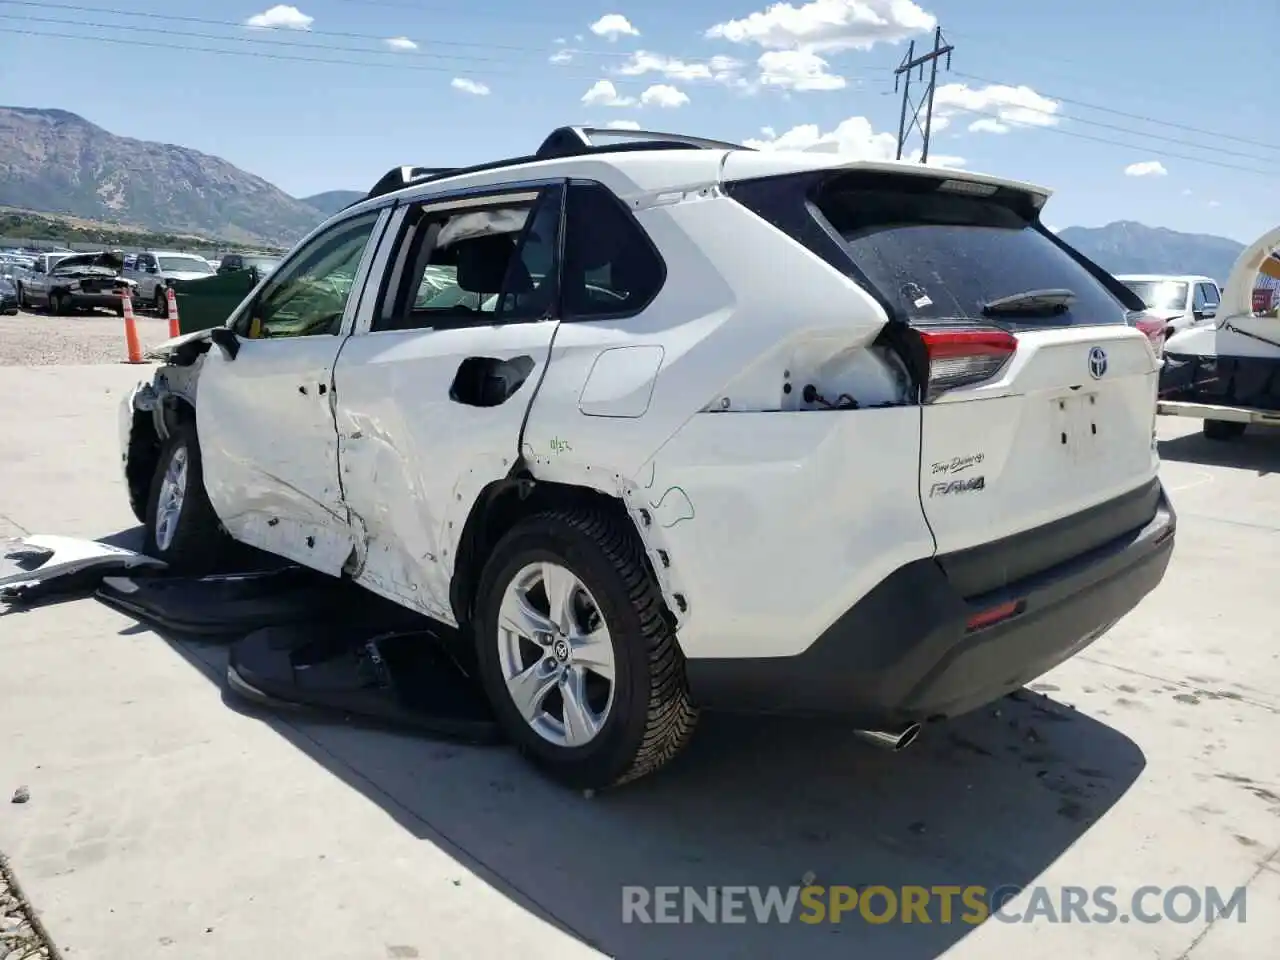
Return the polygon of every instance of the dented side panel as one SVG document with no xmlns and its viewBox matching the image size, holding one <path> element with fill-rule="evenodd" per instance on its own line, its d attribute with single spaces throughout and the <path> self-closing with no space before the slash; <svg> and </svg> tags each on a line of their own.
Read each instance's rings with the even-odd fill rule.
<svg viewBox="0 0 1280 960">
<path fill-rule="evenodd" d="M 352 337 L 344 347 L 335 370 L 336 412 L 342 483 L 347 505 L 361 525 L 366 547 L 357 582 L 448 623 L 455 623 L 448 598 L 458 541 L 469 512 L 482 488 L 511 472 L 524 416 L 543 372 L 557 324 L 551 321 L 491 327 L 376 332 Z M 507 393 L 485 396 L 486 405 L 477 405 L 472 386 L 475 372 L 500 371 L 507 380 Z"/>
<path fill-rule="evenodd" d="M 211 503 L 222 524 L 235 539 L 336 576 L 354 548 L 338 480 L 337 445 L 329 394 L 332 366 L 340 344 L 340 337 L 318 336 L 273 340 L 245 341 L 234 362 L 216 350 L 205 355 L 196 407 L 196 422 L 200 440 L 205 485 Z"/>
</svg>

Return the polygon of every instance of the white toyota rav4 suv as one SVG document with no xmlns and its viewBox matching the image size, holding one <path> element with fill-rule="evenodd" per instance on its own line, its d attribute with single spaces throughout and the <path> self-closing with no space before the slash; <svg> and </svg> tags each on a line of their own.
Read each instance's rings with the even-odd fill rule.
<svg viewBox="0 0 1280 960">
<path fill-rule="evenodd" d="M 560 128 L 533 155 L 465 169 L 400 168 L 302 241 L 221 327 L 162 344 L 163 366 L 122 408 L 123 460 L 133 508 L 146 527 L 147 551 L 186 571 L 211 570 L 227 540 L 241 541 L 366 588 L 454 627 L 473 645 L 486 691 L 507 734 L 546 771 L 578 787 L 616 784 L 658 769 L 684 746 L 700 708 L 838 716 L 878 742 L 901 748 L 929 721 L 965 713 L 1019 687 L 1091 643 L 1160 583 L 1173 549 L 1175 520 L 1160 483 L 1153 437 L 1157 360 L 1148 340 L 1125 320 L 1142 302 L 1039 223 L 1047 190 L 967 172 L 803 153 L 763 152 L 696 138 L 638 132 L 608 144 L 591 128 Z"/>
</svg>

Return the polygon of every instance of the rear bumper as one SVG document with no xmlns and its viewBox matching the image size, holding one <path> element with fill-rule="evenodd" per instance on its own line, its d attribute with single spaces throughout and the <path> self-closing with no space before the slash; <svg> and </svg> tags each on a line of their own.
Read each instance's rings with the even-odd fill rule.
<svg viewBox="0 0 1280 960">
<path fill-rule="evenodd" d="M 1174 547 L 1176 515 L 1160 488 L 1154 517 L 1140 527 L 1037 572 L 977 596 L 966 596 L 946 570 L 948 557 L 916 561 L 899 568 L 846 613 L 805 652 L 792 657 L 692 659 L 686 661 L 691 692 L 698 704 L 714 709 L 805 715 L 836 715 L 870 727 L 949 717 L 972 711 L 1024 685 L 1089 645 L 1132 609 L 1162 580 Z M 974 615 L 1008 603 L 1017 603 L 1018 614 L 984 628 L 969 630 L 967 624 Z"/>
</svg>

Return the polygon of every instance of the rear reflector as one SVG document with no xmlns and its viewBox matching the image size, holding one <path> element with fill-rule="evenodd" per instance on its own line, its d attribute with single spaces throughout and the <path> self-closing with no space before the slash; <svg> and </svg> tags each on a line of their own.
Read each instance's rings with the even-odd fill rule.
<svg viewBox="0 0 1280 960">
<path fill-rule="evenodd" d="M 968 618 L 966 622 L 966 630 L 971 631 L 980 630 L 1013 617 L 1020 612 L 1022 605 L 1021 601 L 1010 601 L 980 612 Z"/>
<path fill-rule="evenodd" d="M 989 380 L 1002 370 L 1016 351 L 1018 342 L 1012 334 L 991 328 L 918 330 L 929 359 L 929 380 L 926 392 L 926 400 L 932 400 L 946 391 Z"/>
</svg>

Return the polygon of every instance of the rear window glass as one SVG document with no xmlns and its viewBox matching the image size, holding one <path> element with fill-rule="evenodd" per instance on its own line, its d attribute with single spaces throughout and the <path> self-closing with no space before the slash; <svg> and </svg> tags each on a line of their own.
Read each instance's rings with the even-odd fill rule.
<svg viewBox="0 0 1280 960">
<path fill-rule="evenodd" d="M 819 193 L 814 203 L 839 235 L 852 261 L 874 288 L 908 322 L 922 325 L 972 319 L 1017 328 L 1125 323 L 1127 309 L 1090 273 L 1037 228 L 1024 212 L 994 198 L 939 191 L 942 181 L 913 177 L 860 177 L 857 186 L 827 185 Z M 1034 291 L 1069 291 L 1073 296 L 1065 308 L 1044 302 L 987 314 L 985 304 Z"/>
</svg>

